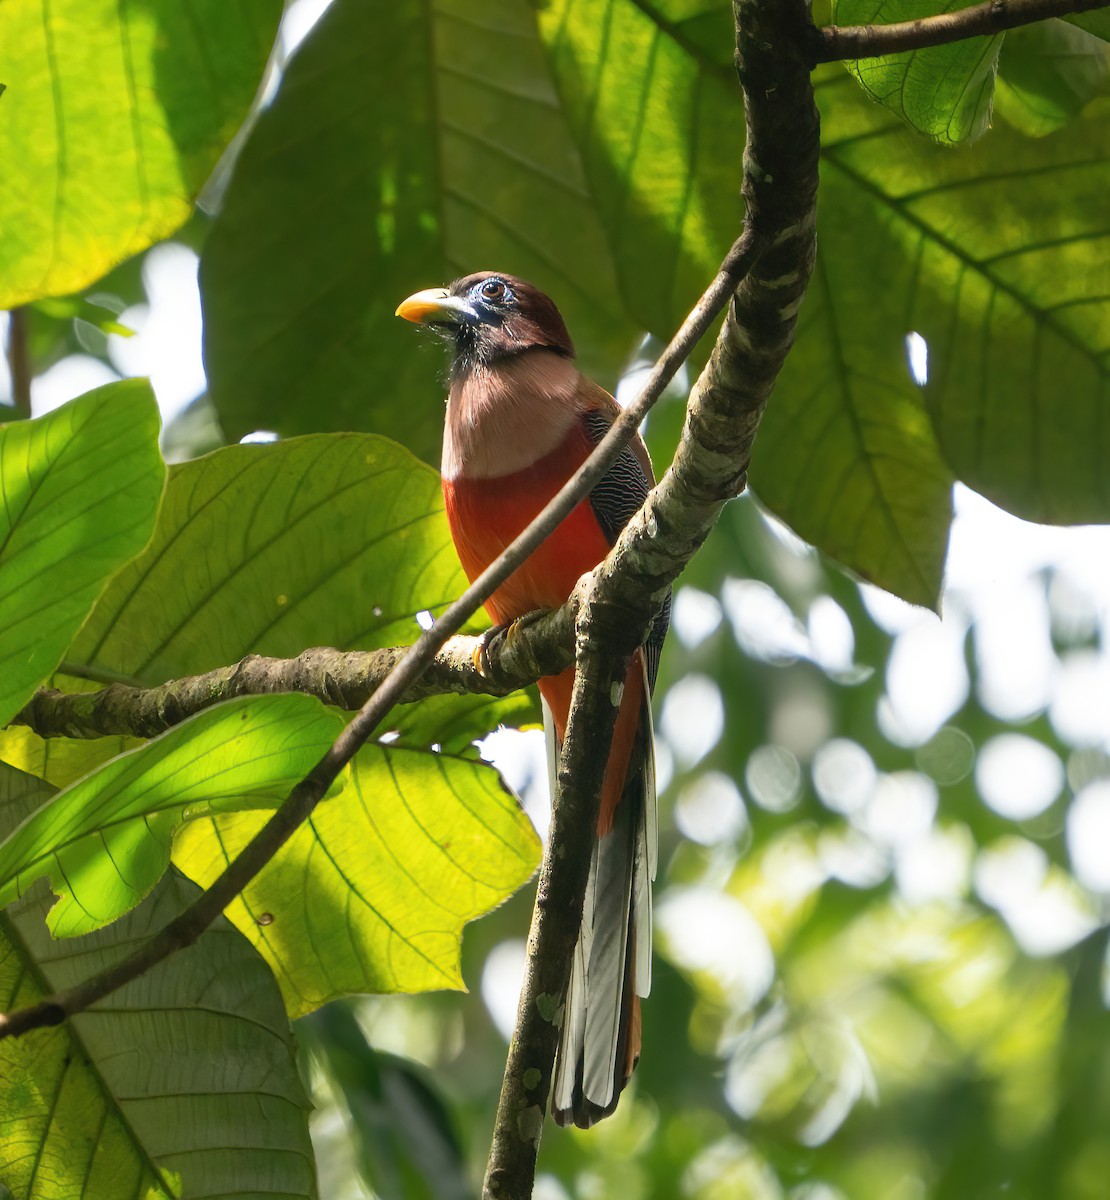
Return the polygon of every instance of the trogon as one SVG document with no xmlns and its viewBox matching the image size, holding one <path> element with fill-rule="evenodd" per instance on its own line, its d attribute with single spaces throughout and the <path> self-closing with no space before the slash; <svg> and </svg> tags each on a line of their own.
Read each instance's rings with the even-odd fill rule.
<svg viewBox="0 0 1110 1200">
<path fill-rule="evenodd" d="M 446 287 L 420 291 L 401 302 L 396 315 L 429 327 L 449 339 L 452 349 L 442 460 L 442 483 L 448 521 L 463 568 L 471 581 L 514 540 L 588 457 L 621 410 L 611 394 L 576 369 L 573 343 L 555 303 L 533 285 L 505 273 L 484 271 L 466 276 Z M 649 993 L 651 976 L 651 887 L 657 863 L 655 776 L 650 700 L 669 617 L 664 607 L 628 668 L 603 783 L 597 834 L 561 1028 L 552 1105 L 556 1121 L 587 1127 L 612 1112 L 639 1058 L 641 1045 L 640 999 Z M 624 525 L 640 507 L 654 481 L 649 453 L 638 435 L 627 444 L 606 475 L 537 550 L 491 596 L 485 605 L 493 621 L 504 625 L 536 610 L 561 606 L 580 579 L 606 556 Z M 573 669 L 540 680 L 552 776 L 568 717 L 574 673 Z"/>
</svg>

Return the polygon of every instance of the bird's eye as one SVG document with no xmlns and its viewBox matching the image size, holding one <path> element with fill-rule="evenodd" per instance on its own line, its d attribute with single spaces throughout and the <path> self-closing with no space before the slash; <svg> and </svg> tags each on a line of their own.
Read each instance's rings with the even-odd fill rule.
<svg viewBox="0 0 1110 1200">
<path fill-rule="evenodd" d="M 499 301 L 505 297 L 506 291 L 505 285 L 502 281 L 495 279 L 491 279 L 484 282 L 481 286 L 481 294 L 484 299 L 491 301 Z"/>
</svg>

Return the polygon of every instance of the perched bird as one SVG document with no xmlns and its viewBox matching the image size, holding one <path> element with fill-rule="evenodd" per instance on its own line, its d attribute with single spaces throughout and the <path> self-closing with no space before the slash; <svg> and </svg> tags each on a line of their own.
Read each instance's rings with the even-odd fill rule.
<svg viewBox="0 0 1110 1200">
<path fill-rule="evenodd" d="M 611 395 L 576 369 L 572 341 L 555 303 L 531 284 L 507 274 L 486 271 L 462 277 L 447 288 L 423 290 L 403 301 L 396 314 L 442 333 L 453 345 L 442 458 L 442 481 L 449 524 L 464 570 L 472 580 L 524 529 L 589 455 L 621 411 Z M 595 846 L 563 1018 L 552 1105 L 556 1121 L 587 1127 L 612 1112 L 640 1056 L 640 998 L 649 994 L 651 970 L 651 887 L 657 859 L 653 738 L 650 699 L 669 615 L 663 610 L 629 666 L 605 774 Z M 602 560 L 655 481 L 646 447 L 637 435 L 625 448 L 600 483 L 485 603 L 492 620 L 505 625 L 535 610 L 561 606 L 580 578 Z M 574 668 L 538 682 L 544 705 L 551 773 L 568 720 Z"/>
</svg>

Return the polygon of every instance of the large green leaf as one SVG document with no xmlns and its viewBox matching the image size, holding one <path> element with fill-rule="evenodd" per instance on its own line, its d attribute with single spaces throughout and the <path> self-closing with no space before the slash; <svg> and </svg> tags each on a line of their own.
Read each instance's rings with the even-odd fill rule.
<svg viewBox="0 0 1110 1200">
<path fill-rule="evenodd" d="M 314 644 L 368 650 L 414 641 L 420 630 L 415 615 L 426 609 L 436 613 L 465 589 L 466 581 L 451 542 L 437 474 L 394 443 L 371 434 L 315 435 L 278 444 L 232 447 L 172 469 L 163 514 L 149 550 L 105 593 L 71 652 L 75 660 L 119 671 L 152 683 L 233 662 L 249 652 L 289 657 Z M 502 701 L 459 696 L 437 706 L 450 729 L 437 731 L 431 718 L 421 721 L 429 742 L 469 734 L 466 740 L 527 715 L 516 698 Z M 418 719 L 414 710 L 400 718 L 410 724 Z"/>
<path fill-rule="evenodd" d="M 821 253 L 803 314 L 795 353 L 788 360 L 758 440 L 758 453 L 753 458 L 752 485 L 760 499 L 810 541 L 855 572 L 914 603 L 933 607 L 939 598 L 951 513 L 951 472 L 941 458 L 930 422 L 910 384 L 901 337 L 858 322 L 858 310 L 873 303 L 864 264 L 885 275 L 885 287 L 907 286 L 913 263 L 900 257 L 883 224 L 870 224 L 867 239 L 860 240 L 852 219 L 870 222 L 874 214 L 846 190 L 838 188 L 835 221 L 825 220 L 821 232 Z M 846 241 L 850 252 L 847 260 L 841 254 Z"/>
<path fill-rule="evenodd" d="M 4 45 L 4 119 L 0 124 L 0 161 L 4 162 L 5 185 L 0 192 L 0 225 L 6 232 L 0 246 L 0 309 L 40 297 L 71 292 L 98 278 L 118 262 L 173 232 L 187 220 L 197 193 L 246 114 L 260 80 L 282 10 L 280 0 L 192 0 L 187 4 L 120 4 L 112 0 L 6 0 L 0 7 L 0 45 Z"/>
<path fill-rule="evenodd" d="M 147 551 L 106 593 L 71 652 L 74 659 L 153 681 L 235 660 L 249 650 L 290 655 L 311 644 L 372 647 L 413 638 L 417 609 L 440 606 L 464 585 L 450 541 L 436 475 L 398 446 L 370 435 L 321 435 L 273 445 L 233 447 L 173 470 L 159 530 Z M 535 863 L 535 838 L 491 768 L 446 756 L 366 749 L 362 757 L 374 766 L 368 787 L 357 783 L 323 807 L 258 884 L 275 922 L 262 930 L 241 904 L 231 911 L 251 935 L 282 946 L 282 972 L 290 996 L 305 1009 L 336 993 L 400 987 L 413 989 L 455 984 L 461 925 L 499 902 L 529 875 Z M 432 905 L 430 915 L 408 896 L 410 878 L 437 877 L 443 867 L 436 847 L 407 830 L 373 839 L 349 836 L 365 824 L 364 792 L 389 798 L 396 807 L 431 805 L 422 822 L 467 856 L 461 877 L 441 892 L 449 914 Z M 408 742 L 439 741 L 456 748 L 503 720 L 523 718 L 520 697 L 501 702 L 478 696 L 469 701 L 435 701 L 424 714 L 404 712 L 397 723 Z M 87 770 L 119 743 L 46 744 L 26 733 L 8 732 L 2 749 L 7 759 L 68 778 Z M 324 875 L 320 893 L 331 908 L 352 906 L 351 928 L 337 927 L 338 946 L 304 923 L 304 890 L 288 884 L 307 864 Z M 190 857 L 179 862 L 192 875 L 194 854 L 208 864 L 241 843 L 258 822 L 249 818 L 221 822 L 217 837 L 211 822 L 196 822 L 184 836 Z M 361 896 L 378 903 L 377 888 L 385 888 L 401 945 L 414 945 L 398 982 L 382 966 L 381 931 Z M 490 809 L 485 819 L 508 843 L 504 846 L 467 812 L 480 804 Z M 385 763 L 400 762 L 398 785 Z M 297 915 L 291 922 L 281 901 L 283 894 Z M 365 945 L 374 945 L 377 959 L 363 957 Z M 328 866 L 351 855 L 340 873 Z M 280 867 L 294 853 L 294 870 Z M 244 781 L 256 769 L 244 763 Z M 329 952 L 321 967 L 319 947 Z"/>
<path fill-rule="evenodd" d="M 947 482 L 951 473 L 1017 514 L 1040 521 L 1098 521 L 1110 518 L 1110 424 L 1104 420 L 1110 280 L 1103 198 L 1110 187 L 1110 131 L 1100 103 L 1052 137 L 1035 140 L 998 128 L 969 155 L 955 155 L 912 136 L 880 109 L 861 100 L 842 76 L 825 74 L 818 90 L 824 125 L 818 271 L 802 312 L 799 336 L 757 440 L 752 479 L 761 498 L 797 531 L 864 576 L 917 603 L 932 604 L 939 588 L 949 517 Z M 923 336 L 928 345 L 928 383 L 916 387 L 906 360 L 905 339 L 912 330 Z"/>
<path fill-rule="evenodd" d="M 490 766 L 447 755 L 368 745 L 356 757 L 351 781 L 339 796 L 323 804 L 227 913 L 273 966 L 292 1016 L 308 1012 L 334 997 L 361 991 L 409 992 L 463 987 L 458 959 L 463 925 L 499 904 L 531 875 L 539 860 L 539 841 L 516 801 Z M 240 813 L 188 824 L 175 845 L 174 861 L 190 877 L 205 885 L 215 878 L 258 828 L 261 814 Z"/>
<path fill-rule="evenodd" d="M 231 1196 L 275 1200 L 279 1197 L 316 1197 L 315 1174 L 307 1128 L 308 1104 L 298 1074 L 288 1022 L 269 969 L 226 920 L 219 919 L 197 942 L 63 1025 L 0 1042 L 0 1192 L 20 1200 L 118 1200 L 122 1197 Z M 195 887 L 172 870 L 141 906 L 111 927 L 75 941 L 55 942 L 42 919 L 50 897 L 43 887 L 0 914 L 0 1011 L 32 1005 L 45 994 L 71 987 L 123 957 L 184 909 L 197 893 Z M 7 834 L 51 795 L 48 785 L 0 766 L 0 834 Z"/>
<path fill-rule="evenodd" d="M 616 294 L 611 256 L 537 36 L 534 9 L 524 0 L 495 0 L 482 6 L 480 19 L 464 0 L 440 0 L 428 5 L 370 5 L 358 0 L 336 0 L 290 64 L 274 104 L 262 114 L 244 150 L 201 261 L 206 360 L 212 396 L 224 428 L 235 438 L 257 426 L 294 434 L 305 430 L 357 428 L 389 433 L 429 460 L 437 460 L 442 412 L 439 352 L 423 353 L 413 329 L 392 316 L 399 301 L 412 291 L 490 266 L 522 274 L 556 294 L 586 360 L 612 370 L 633 339 Z"/>
<path fill-rule="evenodd" d="M 47 873 L 59 898 L 47 921 L 54 936 L 72 936 L 100 928 L 131 909 L 148 894 L 168 866 L 174 833 L 183 821 L 238 808 L 275 808 L 322 757 L 342 728 L 341 720 L 309 696 L 287 695 L 236 699 L 203 712 L 134 751 L 117 757 L 89 776 L 56 795 L 0 843 L 0 905 L 11 901 Z"/>
<path fill-rule="evenodd" d="M 929 348 L 928 383 L 921 393 L 943 455 L 956 476 L 1009 510 L 1029 519 L 1065 523 L 1110 519 L 1110 422 L 1105 420 L 1110 318 L 1110 237 L 1104 200 L 1110 189 L 1110 106 L 1102 100 L 1051 138 L 1033 139 L 999 128 L 971 155 L 948 155 L 863 112 L 844 87 L 834 83 L 820 91 L 825 121 L 823 179 L 826 190 L 821 236 L 866 227 L 913 269 L 907 272 L 892 259 L 884 272 L 861 251 L 856 286 L 842 288 L 835 299 L 845 322 L 890 345 L 912 329 L 923 335 Z"/>
<path fill-rule="evenodd" d="M 4 614 L 0 627 L 0 725 L 7 721 L 54 670 L 108 577 L 140 551 L 151 535 L 166 472 L 157 448 L 158 410 L 147 382 L 135 380 L 104 386 L 44 417 L 0 428 L 0 610 Z"/>
<path fill-rule="evenodd" d="M 990 125 L 991 105 L 1002 36 L 972 38 L 940 46 L 850 62 L 846 65 L 870 97 L 899 114 L 909 125 L 942 143 L 953 144 L 980 137 Z M 897 0 L 834 0 L 834 20 L 842 25 L 883 24 L 915 20 L 966 6 L 961 0 Z"/>
</svg>

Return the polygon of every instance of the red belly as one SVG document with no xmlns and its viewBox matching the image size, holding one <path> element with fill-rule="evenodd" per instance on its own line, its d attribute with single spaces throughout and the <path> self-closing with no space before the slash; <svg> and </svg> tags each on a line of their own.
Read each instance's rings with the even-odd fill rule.
<svg viewBox="0 0 1110 1200">
<path fill-rule="evenodd" d="M 488 479 L 443 479 L 446 511 L 455 545 L 467 576 L 473 581 L 522 531 L 585 460 L 594 447 L 578 423 L 557 449 L 522 472 Z M 492 620 L 503 624 L 534 610 L 559 607 L 569 596 L 580 578 L 604 558 L 611 547 L 587 499 L 582 502 L 485 603 Z M 607 832 L 620 797 L 644 699 L 643 670 L 639 651 L 629 664 L 624 694 L 611 747 L 599 815 L 598 836 Z M 564 737 L 574 679 L 573 666 L 559 675 L 538 680 L 538 686 L 551 711 L 559 740 Z"/>
<path fill-rule="evenodd" d="M 557 449 L 525 470 L 496 478 L 443 480 L 446 510 L 454 541 L 466 574 L 472 581 L 504 550 L 549 501 L 586 458 L 593 447 L 578 424 Z M 488 600 L 485 607 L 493 619 L 502 624 L 536 609 L 557 607 L 567 599 L 580 577 L 603 559 L 610 547 L 588 500 L 584 500 Z"/>
</svg>

